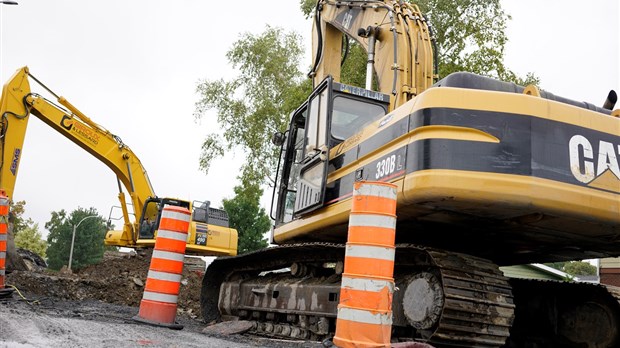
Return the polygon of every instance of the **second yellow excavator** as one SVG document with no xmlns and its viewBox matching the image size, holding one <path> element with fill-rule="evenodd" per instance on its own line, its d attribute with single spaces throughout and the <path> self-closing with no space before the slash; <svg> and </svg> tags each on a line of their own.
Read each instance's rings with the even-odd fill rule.
<svg viewBox="0 0 620 348">
<path fill-rule="evenodd" d="M 33 76 L 27 67 L 21 67 L 4 86 L 0 100 L 0 113 L 2 117 L 0 125 L 0 187 L 6 191 L 9 198 L 13 200 L 20 159 L 23 153 L 23 144 L 30 115 L 36 116 L 47 125 L 73 142 L 109 167 L 117 176 L 119 191 L 118 197 L 120 201 L 124 222 L 122 230 L 108 231 L 105 237 L 105 245 L 135 248 L 153 247 L 162 211 L 165 205 L 180 206 L 188 209 L 192 214 L 186 249 L 186 254 L 208 256 L 237 255 L 237 231 L 229 227 L 228 217 L 225 211 L 211 207 L 208 201 L 202 202 L 156 196 L 145 169 L 136 155 L 119 137 L 91 120 L 63 97 L 57 95 Z M 31 92 L 30 80 L 34 81 L 56 98 L 59 105 L 36 93 Z M 129 194 L 133 215 L 129 209 L 121 184 Z"/>
</svg>

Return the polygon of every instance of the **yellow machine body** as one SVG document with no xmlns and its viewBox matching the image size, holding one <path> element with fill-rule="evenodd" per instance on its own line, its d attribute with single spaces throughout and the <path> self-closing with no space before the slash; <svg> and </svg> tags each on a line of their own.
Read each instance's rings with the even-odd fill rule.
<svg viewBox="0 0 620 348">
<path fill-rule="evenodd" d="M 423 243 L 485 256 L 503 264 L 589 258 L 618 254 L 620 249 L 615 245 L 620 221 L 620 186 L 617 150 L 619 142 L 620 120 L 606 113 L 527 94 L 440 86 L 429 89 L 387 115 L 380 117 L 351 137 L 331 148 L 325 161 L 329 168 L 324 179 L 325 197 L 316 209 L 276 226 L 273 239 L 279 243 L 314 240 L 345 241 L 353 182 L 357 180 L 389 181 L 398 185 L 398 241 Z M 486 80 L 475 75 L 466 78 Z"/>
</svg>

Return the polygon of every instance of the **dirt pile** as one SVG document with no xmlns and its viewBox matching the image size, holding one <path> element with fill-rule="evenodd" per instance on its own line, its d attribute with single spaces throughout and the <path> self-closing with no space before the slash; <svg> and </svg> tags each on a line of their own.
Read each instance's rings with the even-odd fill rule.
<svg viewBox="0 0 620 348">
<path fill-rule="evenodd" d="M 26 271 L 14 271 L 7 276 L 7 284 L 15 286 L 20 292 L 75 301 L 96 300 L 108 303 L 139 307 L 143 292 L 150 263 L 151 251 L 143 251 L 138 253 L 129 253 L 107 252 L 100 263 L 86 267 L 72 274 L 68 272 L 56 272 L 45 269 Z M 200 318 L 200 292 L 202 277 L 204 273 L 204 262 L 199 259 L 188 259 L 183 270 L 180 292 L 177 306 L 178 312 L 183 313 L 195 318 Z"/>
</svg>

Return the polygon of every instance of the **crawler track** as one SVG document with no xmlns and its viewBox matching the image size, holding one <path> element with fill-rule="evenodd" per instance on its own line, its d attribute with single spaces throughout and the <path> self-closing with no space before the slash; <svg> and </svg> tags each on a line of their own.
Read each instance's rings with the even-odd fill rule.
<svg viewBox="0 0 620 348">
<path fill-rule="evenodd" d="M 392 339 L 398 341 L 419 341 L 429 343 L 436 347 L 500 347 L 513 348 L 532 347 L 599 348 L 620 346 L 620 289 L 593 284 L 534 280 L 506 279 L 495 264 L 487 260 L 462 254 L 423 248 L 413 245 L 397 245 L 394 279 L 397 289 L 394 293 Z M 253 332 L 260 335 L 320 341 L 334 334 L 341 277 L 338 266 L 326 269 L 320 267 L 327 262 L 336 265 L 344 260 L 344 244 L 312 243 L 281 246 L 239 256 L 218 258 L 209 267 L 205 275 L 201 300 L 203 315 L 207 322 L 239 318 L 254 321 Z M 280 270 L 296 263 L 296 268 L 308 270 L 296 275 Z"/>
<path fill-rule="evenodd" d="M 512 322 L 514 309 L 510 286 L 507 280 L 495 265 L 486 260 L 465 255 L 420 248 L 413 245 L 398 245 L 396 256 L 395 283 L 402 289 L 394 294 L 394 330 L 393 339 L 426 341 L 437 346 L 486 347 L 500 347 L 506 342 Z M 280 337 L 321 340 L 334 334 L 337 304 L 333 294 L 339 294 L 340 274 L 305 275 L 301 278 L 282 272 L 258 276 L 261 272 L 289 267 L 294 263 L 310 265 L 327 262 L 336 263 L 344 260 L 344 244 L 310 243 L 306 244 L 285 245 L 239 256 L 218 258 L 209 267 L 203 281 L 202 306 L 204 319 L 208 322 L 222 319 L 219 314 L 224 313 L 224 320 L 233 317 L 257 321 L 254 329 L 256 333 Z M 406 289 L 411 286 L 434 287 L 436 299 L 424 304 L 425 308 L 412 308 L 408 303 L 417 302 L 405 298 Z M 310 303 L 310 296 L 331 300 L 320 301 L 313 309 L 297 305 L 301 303 Z M 424 312 L 428 310 L 436 314 L 416 321 L 420 309 Z M 220 296 L 220 286 L 223 282 L 224 293 Z"/>
<path fill-rule="evenodd" d="M 620 292 L 618 288 L 595 284 L 540 280 L 511 279 L 516 304 L 515 319 L 507 347 L 566 347 L 575 348 L 580 347 L 589 348 L 620 347 Z"/>
<path fill-rule="evenodd" d="M 429 338 L 429 342 L 438 347 L 449 346 L 476 347 L 500 347 L 506 342 L 514 316 L 514 307 L 510 285 L 497 266 L 485 260 L 461 254 L 428 251 L 437 265 L 442 276 L 445 301 L 442 314 L 435 331 Z"/>
</svg>

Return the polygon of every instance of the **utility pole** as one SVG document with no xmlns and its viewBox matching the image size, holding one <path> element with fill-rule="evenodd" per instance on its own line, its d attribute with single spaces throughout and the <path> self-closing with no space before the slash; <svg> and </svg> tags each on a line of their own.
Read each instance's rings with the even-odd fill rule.
<svg viewBox="0 0 620 348">
<path fill-rule="evenodd" d="M 76 232 L 77 227 L 84 221 L 89 218 L 98 217 L 98 215 L 93 215 L 89 216 L 86 216 L 75 225 L 73 226 L 72 237 L 68 266 L 68 270 L 71 271 L 72 263 L 73 251 L 74 247 L 74 243 Z"/>
</svg>

